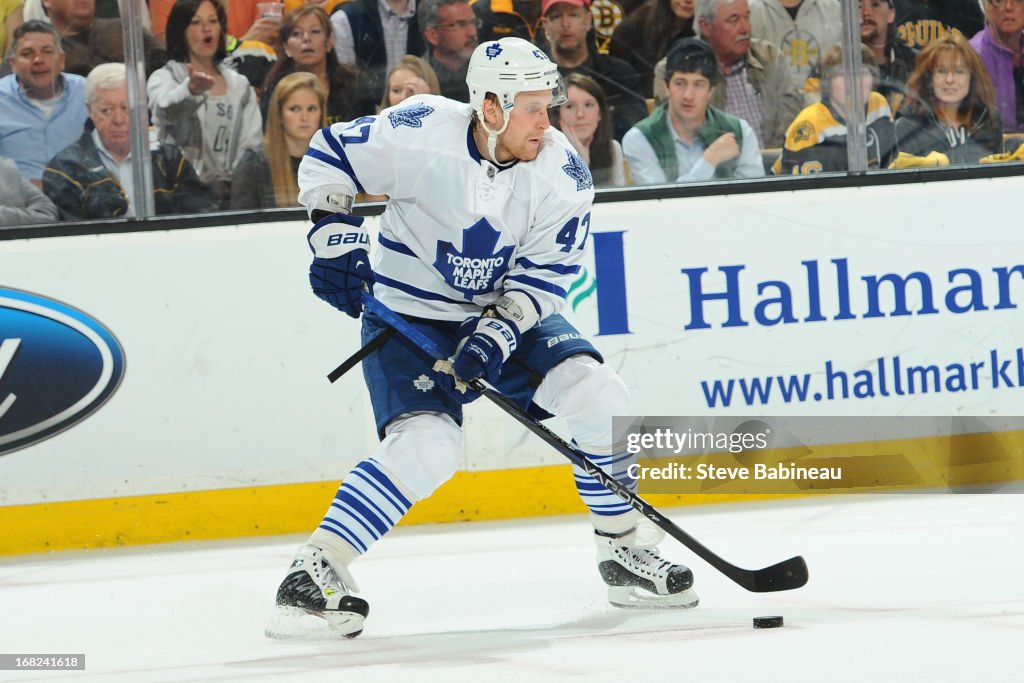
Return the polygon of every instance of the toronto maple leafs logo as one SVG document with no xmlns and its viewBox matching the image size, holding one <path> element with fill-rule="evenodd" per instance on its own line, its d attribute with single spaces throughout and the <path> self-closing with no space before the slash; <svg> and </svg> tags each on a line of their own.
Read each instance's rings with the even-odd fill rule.
<svg viewBox="0 0 1024 683">
<path fill-rule="evenodd" d="M 470 227 L 463 230 L 462 250 L 449 242 L 439 241 L 437 245 L 437 255 L 434 266 L 443 277 L 449 286 L 458 291 L 468 300 L 475 296 L 493 291 L 496 282 L 508 272 L 514 248 L 510 246 L 495 250 L 500 234 L 484 217 Z"/>
<path fill-rule="evenodd" d="M 485 53 L 488 59 L 494 59 L 502 53 L 503 49 L 499 43 L 495 42 L 487 47 L 485 50 Z"/>
<path fill-rule="evenodd" d="M 433 390 L 435 383 L 432 379 L 424 374 L 421 374 L 419 377 L 413 380 L 413 384 L 414 388 L 422 392 L 427 392 Z"/>
<path fill-rule="evenodd" d="M 393 128 L 397 128 L 404 125 L 414 128 L 421 128 L 423 119 L 435 110 L 431 107 L 421 103 L 417 103 L 391 111 L 388 115 L 389 120 Z"/>
<path fill-rule="evenodd" d="M 533 49 L 532 55 L 538 59 L 545 60 L 547 59 L 546 55 L 541 51 L 539 49 L 535 49 L 534 51 Z"/>
<path fill-rule="evenodd" d="M 593 182 L 591 174 L 588 168 L 579 155 L 570 150 L 566 150 L 568 161 L 566 165 L 562 166 L 562 170 L 571 178 L 576 181 L 577 191 L 581 191 L 593 187 Z"/>
</svg>

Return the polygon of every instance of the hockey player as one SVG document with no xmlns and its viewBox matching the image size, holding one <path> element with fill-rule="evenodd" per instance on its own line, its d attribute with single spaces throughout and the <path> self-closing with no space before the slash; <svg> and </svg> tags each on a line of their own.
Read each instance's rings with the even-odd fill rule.
<svg viewBox="0 0 1024 683">
<path fill-rule="evenodd" d="M 362 363 L 381 442 L 373 455 L 359 463 L 343 481 L 320 526 L 300 550 L 277 594 L 278 612 L 322 616 L 337 634 L 352 637 L 361 633 L 369 604 L 357 595 L 348 566 L 397 523 L 416 501 L 424 499 L 454 474 L 462 454 L 462 405 L 478 397 L 464 382 L 481 377 L 536 414 L 564 416 L 579 447 L 623 483 L 635 487 L 625 471 L 634 460 L 612 434 L 612 415 L 630 415 L 628 389 L 595 349 L 558 313 L 587 246 L 594 188 L 589 171 L 563 135 L 549 126 L 548 109 L 564 102 L 564 87 L 555 64 L 533 45 L 517 37 L 478 45 L 468 66 L 469 105 L 430 95 L 415 96 L 375 116 L 333 125 L 315 135 L 299 169 L 300 198 L 314 224 L 307 237 L 314 256 L 309 279 L 317 296 L 354 318 L 361 315 L 364 344 L 387 328 L 376 315 L 362 311 L 360 292 L 369 286 L 378 298 L 453 355 L 440 371 L 398 336 L 389 340 Z M 633 510 L 581 469 L 575 469 L 576 488 L 591 511 L 601 574 L 613 605 L 690 607 L 697 603 L 690 570 L 635 544 L 637 518 Z M 389 195 L 371 268 L 363 219 L 349 214 L 356 192 Z"/>
</svg>

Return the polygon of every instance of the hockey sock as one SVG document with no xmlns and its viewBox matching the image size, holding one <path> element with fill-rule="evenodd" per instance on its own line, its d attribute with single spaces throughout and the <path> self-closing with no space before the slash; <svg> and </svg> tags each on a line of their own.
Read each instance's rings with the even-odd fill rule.
<svg viewBox="0 0 1024 683">
<path fill-rule="evenodd" d="M 346 476 L 315 535 L 325 532 L 334 536 L 348 545 L 359 554 L 365 553 L 373 543 L 390 530 L 412 506 L 410 498 L 379 464 L 371 458 L 362 461 Z M 354 557 L 350 551 L 338 552 L 339 559 L 351 561 Z"/>
<path fill-rule="evenodd" d="M 593 516 L 604 517 L 617 517 L 633 510 L 630 505 L 608 490 L 593 477 L 574 464 L 573 469 L 577 491 Z M 628 466 L 635 462 L 636 456 L 628 453 L 619 453 L 610 455 L 599 455 L 587 454 L 590 460 L 614 477 L 619 483 L 635 493 L 637 489 L 637 480 L 628 474 Z"/>
</svg>

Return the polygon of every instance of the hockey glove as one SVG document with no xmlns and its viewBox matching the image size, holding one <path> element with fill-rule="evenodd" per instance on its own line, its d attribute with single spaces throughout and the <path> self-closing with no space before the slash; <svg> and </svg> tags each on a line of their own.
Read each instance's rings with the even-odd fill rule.
<svg viewBox="0 0 1024 683">
<path fill-rule="evenodd" d="M 364 288 L 371 292 L 374 279 L 368 256 L 369 237 L 362 225 L 363 217 L 335 213 L 323 218 L 316 223 L 307 236 L 314 258 L 309 271 L 310 284 L 316 296 L 353 318 L 358 318 L 362 310 L 361 294 Z"/>
<path fill-rule="evenodd" d="M 467 319 L 460 328 L 460 339 L 453 362 L 453 369 L 459 378 L 468 381 L 480 378 L 493 385 L 500 377 L 502 365 L 520 345 L 522 332 L 530 328 L 538 321 L 539 315 L 530 297 L 520 292 L 507 292 L 492 305 L 487 307 L 481 316 Z"/>
</svg>

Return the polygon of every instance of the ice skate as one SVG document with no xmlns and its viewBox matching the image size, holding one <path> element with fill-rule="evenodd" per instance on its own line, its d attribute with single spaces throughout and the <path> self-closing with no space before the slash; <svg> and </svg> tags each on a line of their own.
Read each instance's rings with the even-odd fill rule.
<svg viewBox="0 0 1024 683">
<path fill-rule="evenodd" d="M 603 579 L 608 586 L 608 599 L 612 605 L 623 608 L 693 608 L 699 603 L 698 597 L 692 589 L 693 579 L 692 572 L 686 567 L 662 558 L 656 548 L 639 547 L 635 544 L 636 528 L 621 534 L 610 534 L 595 530 L 595 539 L 598 549 L 598 567 Z"/>
<path fill-rule="evenodd" d="M 338 637 L 354 638 L 361 633 L 369 608 L 367 601 L 351 594 L 356 588 L 354 581 L 343 564 L 329 562 L 322 549 L 311 545 L 304 545 L 300 549 L 277 593 L 275 617 L 265 631 L 268 637 L 282 639 L 298 638 L 319 639 Z M 325 620 L 329 629 L 323 629 Z"/>
</svg>

